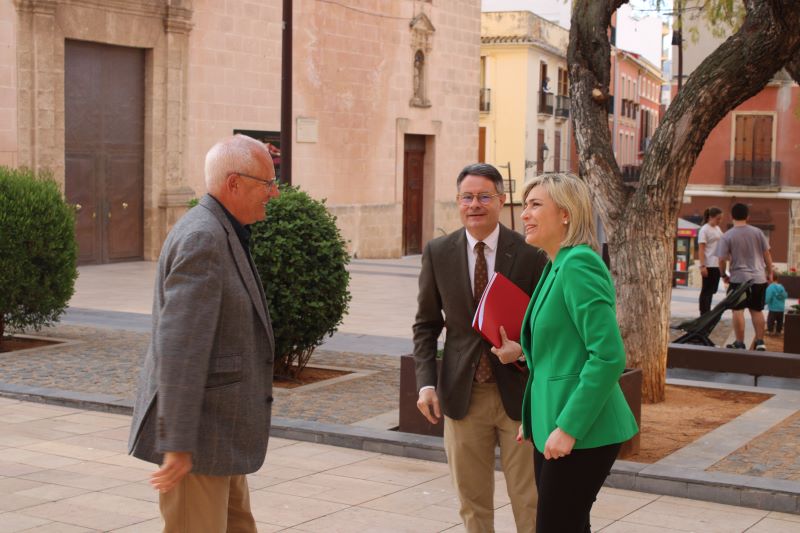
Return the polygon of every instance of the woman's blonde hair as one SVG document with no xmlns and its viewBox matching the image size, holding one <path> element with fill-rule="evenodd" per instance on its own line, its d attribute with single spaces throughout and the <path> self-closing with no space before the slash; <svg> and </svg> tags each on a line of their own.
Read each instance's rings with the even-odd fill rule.
<svg viewBox="0 0 800 533">
<path fill-rule="evenodd" d="M 566 210 L 569 218 L 567 232 L 560 246 L 567 247 L 583 244 L 590 245 L 595 251 L 599 250 L 595 226 L 595 221 L 589 189 L 585 182 L 573 174 L 569 173 L 544 173 L 533 178 L 526 183 L 523 198 L 524 202 L 533 188 L 542 186 L 558 208 Z"/>
</svg>

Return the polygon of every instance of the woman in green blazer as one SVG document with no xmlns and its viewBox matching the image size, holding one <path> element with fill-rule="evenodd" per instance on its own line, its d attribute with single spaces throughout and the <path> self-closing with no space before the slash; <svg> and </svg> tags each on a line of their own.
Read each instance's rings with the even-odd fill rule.
<svg viewBox="0 0 800 533">
<path fill-rule="evenodd" d="M 503 362 L 509 362 L 524 353 L 530 372 L 523 404 L 522 431 L 525 439 L 533 438 L 535 475 L 538 490 L 537 531 L 548 533 L 590 532 L 589 517 L 590 509 L 615 460 L 621 444 L 637 433 L 637 425 L 618 384 L 618 380 L 625 367 L 625 353 L 616 318 L 614 286 L 608 271 L 597 252 L 593 213 L 588 189 L 583 181 L 570 174 L 542 174 L 528 183 L 525 190 L 525 207 L 522 216 L 525 226 L 526 241 L 547 253 L 549 260 L 534 292 L 523 322 L 520 344 L 508 340 L 498 349 L 492 349 Z"/>
</svg>

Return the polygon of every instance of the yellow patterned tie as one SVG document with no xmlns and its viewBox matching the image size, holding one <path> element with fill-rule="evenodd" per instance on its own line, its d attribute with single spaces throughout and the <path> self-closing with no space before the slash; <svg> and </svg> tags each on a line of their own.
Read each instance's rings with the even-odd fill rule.
<svg viewBox="0 0 800 533">
<path fill-rule="evenodd" d="M 474 274 L 474 300 L 477 308 L 479 301 L 488 282 L 488 269 L 486 259 L 484 254 L 485 242 L 479 242 L 475 245 L 476 255 L 477 253 Z M 474 379 L 479 383 L 493 382 L 494 378 L 492 366 L 487 352 L 483 352 L 479 360 Z"/>
</svg>

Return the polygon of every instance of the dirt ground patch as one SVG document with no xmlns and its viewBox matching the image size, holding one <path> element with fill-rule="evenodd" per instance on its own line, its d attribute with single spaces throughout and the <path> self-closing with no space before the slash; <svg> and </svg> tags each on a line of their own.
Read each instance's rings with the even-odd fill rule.
<svg viewBox="0 0 800 533">
<path fill-rule="evenodd" d="M 346 375 L 352 372 L 339 370 L 318 368 L 314 367 L 306 367 L 302 372 L 300 376 L 291 380 L 276 378 L 274 381 L 274 386 L 280 388 L 291 389 L 310 384 Z"/>
<path fill-rule="evenodd" d="M 758 404 L 770 398 L 772 395 L 737 391 L 666 385 L 666 401 L 658 404 L 642 404 L 641 448 L 639 453 L 625 459 L 642 463 L 653 463 L 696 440 L 703 435 L 730 421 Z"/>
<path fill-rule="evenodd" d="M 51 341 L 39 339 L 32 339 L 21 337 L 5 336 L 0 339 L 0 353 L 4 353 L 21 350 L 46 346 L 60 343 L 57 341 Z"/>
</svg>

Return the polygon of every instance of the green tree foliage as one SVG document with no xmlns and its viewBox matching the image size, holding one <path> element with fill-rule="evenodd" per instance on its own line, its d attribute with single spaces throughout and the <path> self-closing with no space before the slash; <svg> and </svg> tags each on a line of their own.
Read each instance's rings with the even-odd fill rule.
<svg viewBox="0 0 800 533">
<path fill-rule="evenodd" d="M 62 314 L 74 292 L 74 283 L 77 276 L 76 262 L 77 250 L 74 228 L 74 209 L 64 201 L 58 184 L 46 173 L 37 174 L 29 170 L 0 167 L 0 338 L 6 328 L 17 330 L 32 328 L 36 330 L 52 323 Z"/>
<path fill-rule="evenodd" d="M 327 337 L 334 333 L 347 311 L 351 296 L 348 290 L 349 274 L 346 269 L 349 259 L 345 244 L 335 223 L 336 218 L 327 211 L 323 202 L 314 200 L 306 193 L 290 186 L 282 186 L 280 197 L 272 199 L 267 207 L 267 219 L 252 226 L 251 250 L 265 289 L 275 335 L 276 346 L 275 376 L 296 377 L 302 371 L 315 348 Z"/>
</svg>

